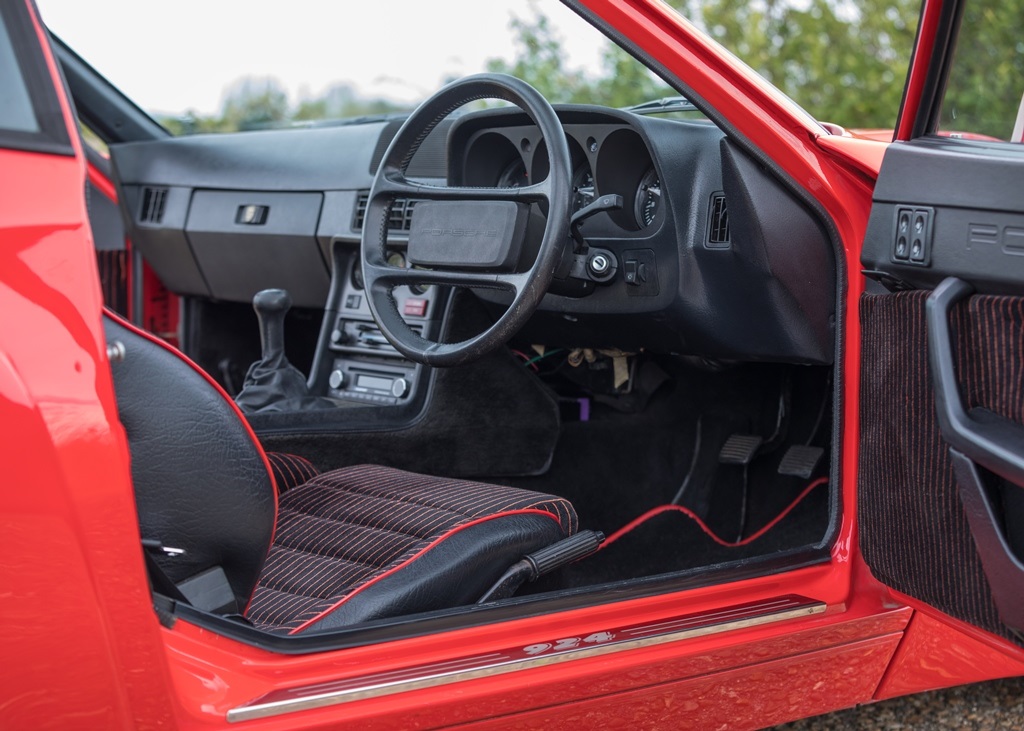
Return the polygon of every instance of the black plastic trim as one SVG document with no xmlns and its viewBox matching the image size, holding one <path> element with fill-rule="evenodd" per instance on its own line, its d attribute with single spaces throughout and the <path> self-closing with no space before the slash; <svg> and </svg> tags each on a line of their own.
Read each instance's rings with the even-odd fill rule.
<svg viewBox="0 0 1024 731">
<path fill-rule="evenodd" d="M 954 304 L 972 294 L 975 288 L 963 280 L 951 277 L 946 279 L 935 289 L 926 302 L 926 312 L 929 366 L 934 386 L 938 420 L 942 436 L 951 447 L 992 472 L 1020 486 L 1024 486 L 1024 427 L 986 409 L 974 408 L 968 411 L 964 408 L 957 381 L 948 316 Z"/>
<path fill-rule="evenodd" d="M 4 129 L 0 129 L 0 147 L 4 148 L 66 156 L 75 155 L 61 106 L 27 5 L 23 3 L 1 3 L 0 11 L 10 36 L 11 45 L 25 83 L 39 129 L 38 133 Z"/>
<path fill-rule="evenodd" d="M 1024 168 L 1024 145 L 948 139 L 935 136 L 892 144 L 887 149 L 873 194 L 873 203 L 860 256 L 866 270 L 884 271 L 892 278 L 902 280 L 908 288 L 932 289 L 949 276 L 967 278 L 981 294 L 1019 294 L 1024 268 L 1024 199 L 1017 193 Z M 897 208 L 930 209 L 931 247 L 926 266 L 893 257 Z"/>
<path fill-rule="evenodd" d="M 939 23 L 925 84 L 911 131 L 912 139 L 933 133 L 937 129 L 943 98 L 963 12 L 963 3 L 955 0 L 943 4 Z"/>
<path fill-rule="evenodd" d="M 1024 213 L 1024 198 L 1019 193 L 1021 176 L 1024 171 L 1024 147 L 1005 143 L 930 137 L 910 142 L 896 142 L 887 148 L 873 195 L 875 202 L 982 209 Z"/>
<path fill-rule="evenodd" d="M 214 133 L 179 137 L 168 137 L 111 146 L 111 154 L 119 184 L 160 185 L 197 189 L 249 190 L 266 192 L 333 191 L 353 191 L 366 188 L 370 182 L 363 166 L 380 134 L 383 124 L 354 122 L 343 126 L 301 129 L 296 128 L 219 134 Z M 349 227 L 347 209 L 345 223 L 333 233 L 344 233 Z"/>
<path fill-rule="evenodd" d="M 1002 622 L 1018 632 L 1024 629 L 1024 565 L 1016 557 L 1000 527 L 1001 519 L 994 506 L 975 463 L 968 457 L 954 449 L 950 449 L 959 495 L 964 508 L 981 563 L 992 593 L 992 598 Z"/>
</svg>

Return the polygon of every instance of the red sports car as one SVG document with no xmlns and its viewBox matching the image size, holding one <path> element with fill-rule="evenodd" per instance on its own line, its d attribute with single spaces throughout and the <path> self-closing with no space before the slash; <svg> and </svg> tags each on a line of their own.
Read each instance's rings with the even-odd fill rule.
<svg viewBox="0 0 1024 731">
<path fill-rule="evenodd" d="M 564 4 L 686 98 L 630 108 L 550 102 L 524 79 L 492 70 L 451 81 L 408 114 L 369 116 L 293 129 L 173 136 L 48 30 L 33 0 L 0 3 L 0 414 L 6 498 L 0 517 L 1 716 L 3 728 L 734 728 L 756 728 L 922 690 L 1024 673 L 1024 115 L 973 100 L 997 87 L 958 72 L 967 53 L 1020 64 L 1019 45 L 978 44 L 989 22 L 1014 29 L 1019 19 L 945 0 L 924 1 L 892 144 L 820 123 L 668 5 L 654 0 L 565 0 Z M 345 33 L 379 34 L 386 47 L 387 27 L 346 27 Z"/>
</svg>

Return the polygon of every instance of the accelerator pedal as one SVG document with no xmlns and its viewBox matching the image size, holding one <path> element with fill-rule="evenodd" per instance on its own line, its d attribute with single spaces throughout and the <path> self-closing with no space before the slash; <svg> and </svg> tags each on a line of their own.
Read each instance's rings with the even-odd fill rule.
<svg viewBox="0 0 1024 731">
<path fill-rule="evenodd" d="M 598 550 L 605 537 L 601 532 L 586 530 L 527 555 L 507 570 L 489 590 L 478 600 L 478 604 L 511 597 L 525 581 L 533 581 L 545 574 L 589 555 Z"/>
<path fill-rule="evenodd" d="M 816 468 L 824 452 L 824 448 L 805 445 L 793 445 L 786 452 L 778 467 L 778 474 L 799 477 L 805 479 L 810 479 Z"/>
<path fill-rule="evenodd" d="M 732 434 L 728 438 L 719 453 L 719 463 L 730 465 L 747 465 L 752 461 L 763 441 L 762 436 L 752 435 Z"/>
</svg>

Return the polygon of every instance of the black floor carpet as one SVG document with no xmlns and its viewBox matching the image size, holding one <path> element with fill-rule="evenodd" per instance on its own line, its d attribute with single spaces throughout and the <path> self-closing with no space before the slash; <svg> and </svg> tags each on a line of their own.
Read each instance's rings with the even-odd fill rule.
<svg viewBox="0 0 1024 731">
<path fill-rule="evenodd" d="M 679 512 L 667 512 L 656 515 L 587 559 L 567 568 L 561 579 L 568 586 L 573 587 L 622 580 L 707 566 L 769 554 L 814 543 L 822 538 L 828 518 L 827 488 L 822 486 L 809 493 L 786 517 L 760 538 L 743 546 L 729 547 L 720 545 L 704 532 L 693 519 Z M 752 527 L 751 534 L 760 528 L 759 524 Z M 718 536 L 731 541 L 735 536 Z"/>
<path fill-rule="evenodd" d="M 563 422 L 551 469 L 541 476 L 500 481 L 570 498 L 580 516 L 581 526 L 610 534 L 652 508 L 673 502 L 685 480 L 687 486 L 678 502 L 704 519 L 711 530 L 727 541 L 751 535 L 782 512 L 812 480 L 778 475 L 777 467 L 788 446 L 812 441 L 828 444 L 831 410 L 821 408 L 831 386 L 826 368 L 765 365 L 739 366 L 716 373 L 661 362 L 671 376 L 639 413 L 623 413 L 603 403 L 592 403 L 590 420 Z M 743 547 L 720 547 L 689 518 L 679 513 L 659 514 L 612 545 L 533 588 L 538 591 L 654 575 L 752 557 L 812 544 L 824 537 L 828 521 L 828 486 L 816 488 L 782 521 L 763 537 Z M 719 464 L 718 453 L 730 434 L 761 434 L 766 448 L 747 468 Z M 814 478 L 828 473 L 827 457 L 819 462 Z M 779 419 L 780 396 L 785 403 L 784 418 Z"/>
</svg>

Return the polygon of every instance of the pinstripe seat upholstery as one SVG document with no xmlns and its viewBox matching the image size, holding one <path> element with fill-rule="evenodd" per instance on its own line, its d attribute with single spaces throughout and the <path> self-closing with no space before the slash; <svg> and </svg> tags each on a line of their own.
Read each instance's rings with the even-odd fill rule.
<svg viewBox="0 0 1024 731">
<path fill-rule="evenodd" d="M 486 535 L 513 532 L 519 555 L 540 547 L 575 532 L 577 519 L 571 504 L 560 498 L 509 487 L 426 476 L 383 467 L 364 465 L 327 472 L 282 495 L 274 540 L 246 615 L 258 628 L 291 633 L 319 629 L 390 615 L 399 605 L 407 612 L 410 580 L 402 572 L 412 572 L 417 561 L 437 563 L 439 576 L 448 576 L 444 565 L 466 563 L 473 576 L 451 576 L 445 586 L 415 597 L 415 610 L 422 611 L 475 600 L 518 556 L 491 561 L 485 556 L 473 558 L 474 547 L 463 546 L 457 537 L 466 535 L 473 544 L 487 543 Z M 480 559 L 493 566 L 481 575 Z"/>
<path fill-rule="evenodd" d="M 211 378 L 179 352 L 109 312 L 103 319 L 108 340 L 123 342 L 129 356 L 111 366 L 122 424 L 128 437 L 133 481 L 143 540 L 181 549 L 177 555 L 158 555 L 153 560 L 172 589 L 221 572 L 231 596 L 229 603 L 210 604 L 220 611 L 245 606 L 245 616 L 257 627 L 276 634 L 320 631 L 375 619 L 437 610 L 476 602 L 513 563 L 577 531 L 573 506 L 563 499 L 521 489 L 421 475 L 379 466 L 356 466 L 319 474 L 310 461 L 296 455 L 266 454 L 241 411 Z"/>
<path fill-rule="evenodd" d="M 308 460 L 298 455 L 276 452 L 267 452 L 266 456 L 279 493 L 303 484 L 319 474 L 319 470 Z"/>
</svg>

